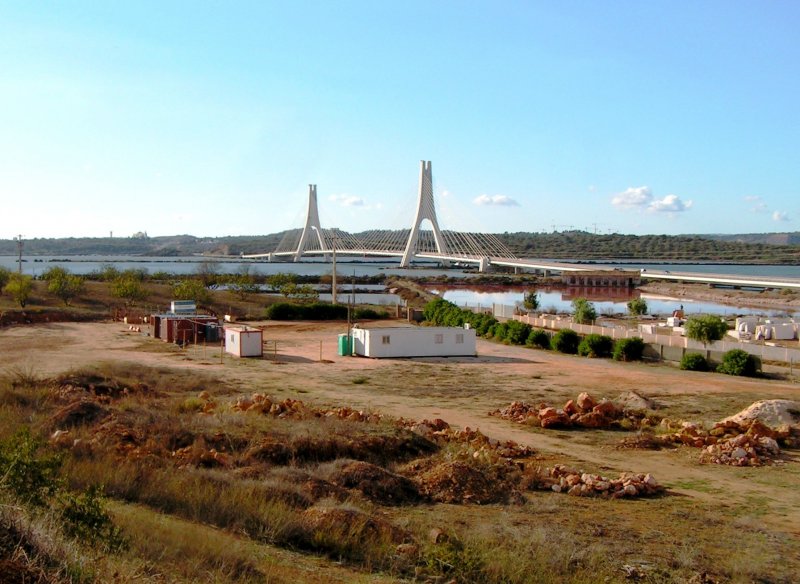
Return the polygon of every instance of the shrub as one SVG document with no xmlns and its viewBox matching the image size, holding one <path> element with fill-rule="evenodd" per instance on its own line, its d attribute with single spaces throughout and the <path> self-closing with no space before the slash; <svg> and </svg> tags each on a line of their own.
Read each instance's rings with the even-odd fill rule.
<svg viewBox="0 0 800 584">
<path fill-rule="evenodd" d="M 682 358 L 680 362 L 680 369 L 691 371 L 709 371 L 709 366 L 705 357 L 698 353 L 686 353 Z"/>
<path fill-rule="evenodd" d="M 9 270 L 3 267 L 0 267 L 0 290 L 1 292 L 9 280 L 11 273 Z"/>
<path fill-rule="evenodd" d="M 498 322 L 492 327 L 491 332 L 491 337 L 498 341 L 504 341 L 506 337 L 508 330 L 508 322 Z"/>
<path fill-rule="evenodd" d="M 507 322 L 506 332 L 504 340 L 510 344 L 517 345 L 524 345 L 530 333 L 531 329 L 531 325 L 518 321 L 513 320 Z"/>
<path fill-rule="evenodd" d="M 727 352 L 723 355 L 722 363 L 718 366 L 717 371 L 725 374 L 737 376 L 755 376 L 760 368 L 758 359 L 754 356 L 741 349 L 734 349 Z"/>
<path fill-rule="evenodd" d="M 611 355 L 614 344 L 612 338 L 605 335 L 593 334 L 589 334 L 581 341 L 578 347 L 578 355 L 595 358 L 602 357 L 607 357 Z"/>
<path fill-rule="evenodd" d="M 53 455 L 46 455 L 36 456 L 40 446 L 39 441 L 31 435 L 30 430 L 24 427 L 6 440 L 0 443 L 0 490 L 8 490 L 23 502 L 43 507 L 49 497 L 56 493 L 60 485 L 58 475 L 61 464 L 61 458 Z"/>
<path fill-rule="evenodd" d="M 41 278 L 48 282 L 47 286 L 48 292 L 59 298 L 68 306 L 72 300 L 83 292 L 85 287 L 83 278 L 79 276 L 71 274 L 63 268 L 55 266 L 49 269 L 42 274 Z"/>
<path fill-rule="evenodd" d="M 25 307 L 33 289 L 33 277 L 17 273 L 11 273 L 5 286 L 4 291 L 11 295 L 14 300 L 23 308 Z"/>
<path fill-rule="evenodd" d="M 201 305 L 208 304 L 211 300 L 211 294 L 201 280 L 197 279 L 184 279 L 173 284 L 172 289 L 172 295 L 177 300 L 192 300 Z"/>
<path fill-rule="evenodd" d="M 688 318 L 685 324 L 685 331 L 688 338 L 701 342 L 706 345 L 710 342 L 716 341 L 722 339 L 726 333 L 727 329 L 727 324 L 720 317 L 712 315 L 702 315 L 698 316 L 692 316 Z"/>
<path fill-rule="evenodd" d="M 643 339 L 639 337 L 634 337 L 632 338 L 620 339 L 615 344 L 612 356 L 614 360 L 621 361 L 632 361 L 641 360 L 645 345 Z"/>
<path fill-rule="evenodd" d="M 584 298 L 577 298 L 572 301 L 573 311 L 574 309 L 573 320 L 579 324 L 590 324 L 597 319 L 597 313 L 594 305 Z"/>
<path fill-rule="evenodd" d="M 277 303 L 267 307 L 266 312 L 266 318 L 273 320 L 347 320 L 347 306 L 339 304 L 335 305 L 328 303 L 316 303 L 304 305 L 289 303 Z"/>
<path fill-rule="evenodd" d="M 107 552 L 114 552 L 124 549 L 127 543 L 120 529 L 114 525 L 108 513 L 104 508 L 100 487 L 91 486 L 85 491 L 78 494 L 67 492 L 62 495 L 62 503 L 61 515 L 64 531 L 66 535 L 82 542 L 98 547 Z"/>
<path fill-rule="evenodd" d="M 580 340 L 578 333 L 570 329 L 561 329 L 553 337 L 551 343 L 552 350 L 567 354 L 576 354 Z"/>
<path fill-rule="evenodd" d="M 635 316 L 639 316 L 643 315 L 647 313 L 648 308 L 647 304 L 645 300 L 641 298 L 637 298 L 630 300 L 627 304 L 628 311 L 630 315 Z"/>
<path fill-rule="evenodd" d="M 476 313 L 461 308 L 450 302 L 439 297 L 426 304 L 422 314 L 425 321 L 438 326 L 462 326 L 468 322 L 476 331 L 476 335 L 488 338 L 492 338 L 498 322 L 492 315 L 484 313 Z"/>
<path fill-rule="evenodd" d="M 551 345 L 550 335 L 542 329 L 532 329 L 529 334 L 525 344 L 530 347 L 537 347 L 543 349 L 550 349 Z"/>
<path fill-rule="evenodd" d="M 354 310 L 353 317 L 357 320 L 372 320 L 383 319 L 388 318 L 388 314 L 384 311 L 380 311 L 370 308 L 357 308 Z"/>
</svg>

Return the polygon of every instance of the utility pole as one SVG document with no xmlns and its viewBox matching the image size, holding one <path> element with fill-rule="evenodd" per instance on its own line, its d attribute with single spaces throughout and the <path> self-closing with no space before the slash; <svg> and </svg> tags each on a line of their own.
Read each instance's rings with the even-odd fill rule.
<svg viewBox="0 0 800 584">
<path fill-rule="evenodd" d="M 332 304 L 337 305 L 337 290 L 336 267 L 336 237 L 335 232 L 331 238 L 332 244 Z"/>
<path fill-rule="evenodd" d="M 19 234 L 17 239 L 18 249 L 18 273 L 22 275 L 22 257 L 24 244 L 23 239 L 21 234 Z"/>
</svg>

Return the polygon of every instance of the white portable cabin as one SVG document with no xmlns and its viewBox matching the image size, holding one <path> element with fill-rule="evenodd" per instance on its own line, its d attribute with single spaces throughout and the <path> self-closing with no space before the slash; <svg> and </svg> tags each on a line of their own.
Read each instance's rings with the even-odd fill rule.
<svg viewBox="0 0 800 584">
<path fill-rule="evenodd" d="M 237 326 L 224 326 L 225 342 L 225 351 L 228 353 L 238 357 L 263 357 L 263 332 L 261 329 L 239 325 Z"/>
<path fill-rule="evenodd" d="M 353 346 L 353 354 L 361 356 L 376 358 L 425 357 L 450 356 L 476 356 L 476 334 L 474 329 L 454 327 L 377 327 L 373 328 L 352 328 Z"/>
</svg>

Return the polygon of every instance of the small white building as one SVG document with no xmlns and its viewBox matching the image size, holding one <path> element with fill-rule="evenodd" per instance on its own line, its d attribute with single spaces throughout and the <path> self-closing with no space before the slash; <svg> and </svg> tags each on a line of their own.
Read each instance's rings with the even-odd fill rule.
<svg viewBox="0 0 800 584">
<path fill-rule="evenodd" d="M 373 358 L 426 357 L 449 356 L 476 356 L 476 334 L 474 329 L 454 327 L 377 327 L 373 328 L 352 328 L 353 346 L 353 354 Z"/>
<path fill-rule="evenodd" d="M 231 326 L 229 325 L 224 327 L 225 341 L 225 351 L 230 354 L 240 357 L 263 357 L 263 332 L 260 328 L 249 327 L 245 325 L 239 325 Z"/>
</svg>

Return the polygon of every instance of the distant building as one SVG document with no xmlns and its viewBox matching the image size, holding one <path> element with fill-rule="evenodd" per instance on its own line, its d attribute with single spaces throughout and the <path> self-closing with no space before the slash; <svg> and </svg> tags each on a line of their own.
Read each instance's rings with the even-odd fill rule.
<svg viewBox="0 0 800 584">
<path fill-rule="evenodd" d="M 562 283 L 567 286 L 592 287 L 621 287 L 630 288 L 641 284 L 641 274 L 637 271 L 615 270 L 598 270 L 596 271 L 587 271 L 563 273 L 561 277 Z"/>
</svg>

